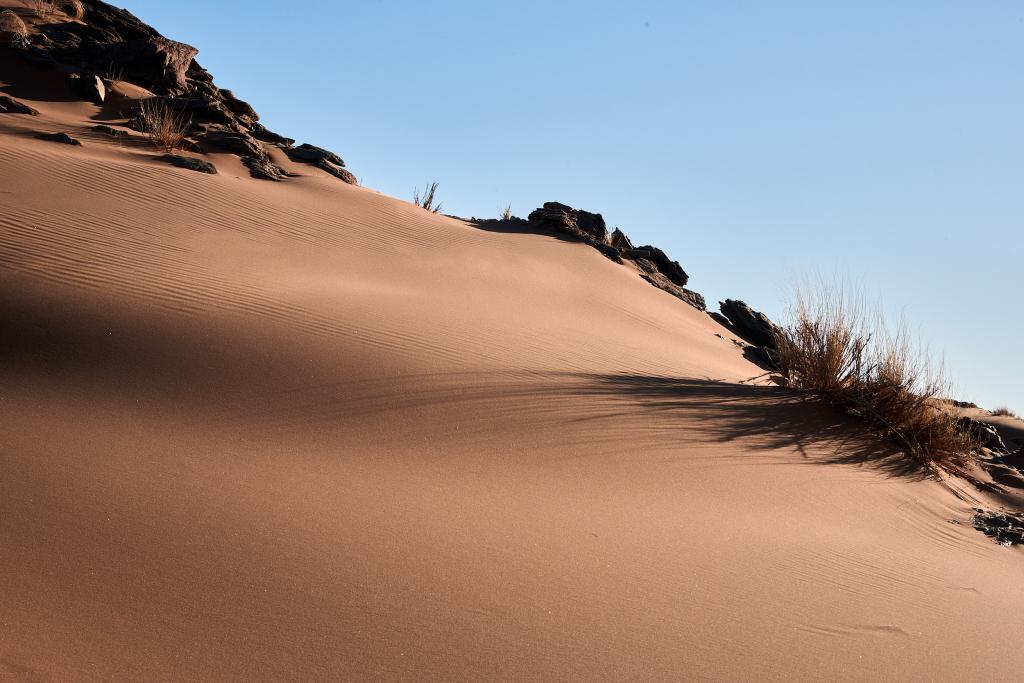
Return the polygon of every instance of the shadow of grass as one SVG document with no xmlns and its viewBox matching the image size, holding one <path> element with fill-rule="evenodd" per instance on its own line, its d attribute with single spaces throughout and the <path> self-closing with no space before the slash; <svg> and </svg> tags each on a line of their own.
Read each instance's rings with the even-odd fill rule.
<svg viewBox="0 0 1024 683">
<path fill-rule="evenodd" d="M 664 425 L 664 419 L 679 425 L 678 438 L 690 440 L 696 438 L 722 442 L 742 440 L 744 447 L 754 450 L 796 449 L 809 462 L 824 464 L 865 465 L 895 477 L 928 478 L 930 471 L 893 444 L 867 429 L 862 423 L 833 406 L 780 387 L 748 385 L 708 379 L 680 378 L 634 374 L 591 375 L 579 391 L 615 398 L 633 405 L 632 409 L 649 413 Z"/>
</svg>

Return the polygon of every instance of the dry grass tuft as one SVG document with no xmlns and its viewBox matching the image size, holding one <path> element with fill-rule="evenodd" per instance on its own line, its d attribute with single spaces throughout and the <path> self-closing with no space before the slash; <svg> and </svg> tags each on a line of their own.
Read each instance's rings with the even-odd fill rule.
<svg viewBox="0 0 1024 683">
<path fill-rule="evenodd" d="M 501 216 L 501 220 L 506 222 L 512 220 L 513 215 L 510 203 L 504 209 Z"/>
<path fill-rule="evenodd" d="M 27 0 L 28 7 L 40 18 L 52 18 L 62 15 L 75 20 L 80 20 L 84 17 L 85 11 L 83 3 L 79 0 Z"/>
<path fill-rule="evenodd" d="M 413 203 L 425 209 L 434 213 L 438 213 L 443 209 L 443 204 L 436 201 L 436 193 L 439 183 L 435 181 L 428 185 L 422 196 L 417 188 L 414 189 Z"/>
<path fill-rule="evenodd" d="M 9 9 L 4 9 L 0 14 L 0 33 L 8 35 L 15 41 L 23 41 L 27 40 L 29 34 L 27 26 L 24 22 L 16 13 Z"/>
<path fill-rule="evenodd" d="M 187 118 L 181 113 L 176 112 L 167 107 L 161 100 L 154 98 L 140 102 L 140 112 L 137 118 L 138 127 L 158 149 L 169 152 L 182 148 L 191 124 L 191 118 Z"/>
<path fill-rule="evenodd" d="M 998 416 L 1015 418 L 1019 418 L 1019 416 L 1007 407 L 1003 406 L 997 408 L 990 413 L 994 416 Z"/>
<path fill-rule="evenodd" d="M 820 285 L 808 291 L 798 291 L 791 318 L 778 339 L 778 364 L 789 385 L 838 406 L 861 419 L 877 431 L 893 440 L 909 455 L 922 464 L 954 469 L 964 466 L 973 458 L 978 446 L 969 435 L 960 431 L 957 424 L 959 416 L 946 399 L 949 387 L 941 368 L 936 369 L 923 349 L 910 343 L 905 327 L 890 331 L 879 314 L 869 312 L 859 297 L 852 296 L 841 287 Z"/>
</svg>

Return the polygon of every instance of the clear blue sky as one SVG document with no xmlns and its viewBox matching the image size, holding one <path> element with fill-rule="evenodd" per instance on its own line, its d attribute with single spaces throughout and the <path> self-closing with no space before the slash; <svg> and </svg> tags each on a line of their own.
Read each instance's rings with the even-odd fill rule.
<svg viewBox="0 0 1024 683">
<path fill-rule="evenodd" d="M 791 279 L 811 272 L 859 280 L 891 313 L 902 314 L 946 361 L 962 398 L 1024 409 L 1024 3 L 1017 1 L 788 2 L 416 1 L 382 0 L 293 2 L 120 0 L 164 34 L 200 48 L 199 61 L 225 86 L 251 102 L 273 130 L 338 151 L 364 185 L 407 199 L 415 186 L 437 179 L 447 212 L 494 217 L 507 202 L 519 216 L 551 199 L 599 212 L 639 242 L 659 244 L 690 272 L 692 286 L 713 301 L 739 297 L 775 317 L 782 312 Z"/>
</svg>

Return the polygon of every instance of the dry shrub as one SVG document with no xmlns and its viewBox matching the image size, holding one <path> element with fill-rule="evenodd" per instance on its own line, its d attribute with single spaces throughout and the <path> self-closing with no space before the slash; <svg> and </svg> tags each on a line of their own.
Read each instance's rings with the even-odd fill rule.
<svg viewBox="0 0 1024 683">
<path fill-rule="evenodd" d="M 990 413 L 994 416 L 1000 416 L 1005 417 L 1018 418 L 1018 415 L 1016 414 L 1006 406 L 1002 406 L 997 408 Z"/>
<path fill-rule="evenodd" d="M 40 18 L 50 18 L 63 15 L 76 20 L 81 20 L 84 16 L 85 12 L 83 3 L 79 0 L 27 0 L 28 7 Z"/>
<path fill-rule="evenodd" d="M 425 209 L 434 213 L 438 213 L 442 210 L 443 204 L 436 201 L 436 193 L 439 183 L 435 181 L 428 185 L 425 192 L 421 195 L 417 187 L 414 191 L 413 203 Z"/>
<path fill-rule="evenodd" d="M 185 117 L 183 113 L 176 112 L 166 106 L 163 101 L 153 98 L 140 102 L 140 111 L 137 117 L 138 128 L 161 150 L 169 152 L 182 147 L 191 124 L 191 119 Z"/>
<path fill-rule="evenodd" d="M 512 220 L 513 215 L 510 203 L 504 209 L 501 216 L 501 220 L 506 222 Z"/>
<path fill-rule="evenodd" d="M 902 450 L 922 464 L 956 469 L 968 463 L 978 448 L 972 437 L 958 429 L 959 416 L 946 398 L 949 388 L 942 369 L 934 365 L 924 349 L 912 343 L 903 324 L 893 330 L 886 325 L 881 315 L 866 308 L 861 297 L 851 295 L 842 287 L 820 284 L 799 291 L 787 325 L 782 328 L 778 340 L 778 364 L 789 385 L 838 406 L 857 417 L 899 445 Z"/>
<path fill-rule="evenodd" d="M 8 35 L 15 41 L 23 41 L 27 39 L 28 35 L 28 29 L 25 23 L 16 13 L 9 9 L 0 11 L 0 33 Z"/>
</svg>

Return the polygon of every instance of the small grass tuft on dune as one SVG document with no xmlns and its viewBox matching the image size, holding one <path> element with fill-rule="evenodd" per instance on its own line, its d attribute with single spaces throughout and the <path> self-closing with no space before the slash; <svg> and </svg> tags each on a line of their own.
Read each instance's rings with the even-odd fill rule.
<svg viewBox="0 0 1024 683">
<path fill-rule="evenodd" d="M 439 185 L 436 181 L 429 184 L 422 195 L 417 187 L 414 189 L 413 202 L 414 204 L 434 213 L 440 213 L 443 207 L 442 203 L 437 201 L 436 194 Z"/>
<path fill-rule="evenodd" d="M 159 150 L 171 152 L 184 146 L 186 137 L 192 121 L 181 114 L 173 111 L 157 98 L 141 101 L 137 122 L 139 128 Z"/>
<path fill-rule="evenodd" d="M 860 297 L 852 295 L 843 287 L 821 284 L 799 290 L 788 321 L 778 334 L 778 363 L 789 386 L 829 402 L 864 421 L 876 431 L 893 440 L 909 455 L 924 465 L 952 469 L 961 468 L 973 459 L 979 445 L 958 426 L 959 415 L 945 398 L 949 393 L 949 385 L 940 366 L 934 364 L 925 350 L 912 343 L 904 326 L 888 327 L 880 313 L 867 309 Z"/>
<path fill-rule="evenodd" d="M 1006 406 L 1001 406 L 990 412 L 994 416 L 1017 418 L 1019 419 L 1018 415 Z"/>
</svg>

